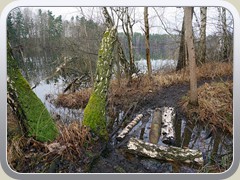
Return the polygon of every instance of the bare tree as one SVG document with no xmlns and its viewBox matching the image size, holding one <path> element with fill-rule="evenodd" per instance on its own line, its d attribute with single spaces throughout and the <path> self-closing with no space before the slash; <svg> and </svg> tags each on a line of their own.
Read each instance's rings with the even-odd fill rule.
<svg viewBox="0 0 240 180">
<path fill-rule="evenodd" d="M 117 54 L 118 58 L 117 58 L 120 62 L 120 63 L 122 66 L 124 70 L 127 77 L 131 77 L 130 72 L 130 65 L 126 58 L 126 57 L 123 50 L 121 42 L 119 40 L 118 36 L 116 36 L 116 42 Z M 115 22 L 114 23 L 113 16 L 112 18 L 108 11 L 106 7 L 103 7 L 102 10 L 105 20 L 105 22 L 108 28 L 109 28 L 113 27 Z M 119 9 L 116 10 L 112 8 L 112 9 L 110 10 L 115 11 L 115 12 L 118 18 L 119 19 L 121 15 L 121 12 L 119 12 Z M 119 62 L 115 62 L 117 63 L 117 67 Z"/>
<path fill-rule="evenodd" d="M 144 7 L 144 16 L 145 32 L 145 38 L 146 54 L 147 65 L 148 71 L 148 75 L 150 79 L 152 72 L 152 70 L 150 56 L 150 50 L 149 35 L 149 30 L 148 15 L 148 7 Z"/>
<path fill-rule="evenodd" d="M 196 63 L 195 52 L 193 36 L 192 23 L 192 14 L 193 8 L 191 7 L 185 7 L 184 10 L 184 14 L 185 32 L 185 39 L 187 48 L 189 65 L 190 75 L 190 104 L 195 105 L 199 104 L 198 103 L 197 85 L 196 68 Z"/>
<path fill-rule="evenodd" d="M 133 41 L 133 26 L 135 23 L 135 21 L 132 17 L 131 19 L 131 15 L 129 11 L 129 7 L 122 7 L 121 9 L 120 7 L 121 15 L 120 19 L 122 22 L 122 27 L 124 32 L 127 37 L 128 41 L 129 54 L 130 62 L 129 60 L 130 66 L 130 73 L 133 74 L 136 70 L 134 63 L 134 58 Z"/>
<path fill-rule="evenodd" d="M 201 7 L 200 10 L 201 27 L 200 30 L 200 40 L 199 49 L 200 51 L 198 63 L 201 64 L 205 63 L 206 59 L 206 28 L 207 12 L 207 7 Z"/>
<path fill-rule="evenodd" d="M 226 14 L 226 9 L 224 8 L 222 8 L 222 34 L 223 38 L 222 51 L 222 59 L 225 60 L 228 58 L 228 44 L 227 29 Z"/>
<path fill-rule="evenodd" d="M 185 27 L 184 18 L 185 18 L 184 16 L 182 24 L 181 37 L 179 51 L 178 61 L 176 69 L 176 71 L 178 71 L 185 67 L 186 67 L 186 50 L 185 46 L 186 48 L 185 43 Z"/>
</svg>

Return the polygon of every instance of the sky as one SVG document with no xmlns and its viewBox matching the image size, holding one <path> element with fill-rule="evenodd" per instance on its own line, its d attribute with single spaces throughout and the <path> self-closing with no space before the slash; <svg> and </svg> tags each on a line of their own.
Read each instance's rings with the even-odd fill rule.
<svg viewBox="0 0 240 180">
<path fill-rule="evenodd" d="M 169 7 L 166 8 L 158 7 L 155 8 L 149 7 L 149 17 L 150 33 L 161 34 L 167 34 L 164 28 L 162 22 L 164 26 L 168 28 L 170 33 L 178 33 L 181 29 L 183 17 L 183 8 Z M 98 21 L 103 22 L 104 20 L 100 10 L 98 7 L 83 7 L 82 10 L 78 7 L 36 7 L 36 12 L 39 8 L 47 10 L 51 10 L 55 16 L 62 15 L 63 20 L 70 20 L 72 16 L 76 16 L 77 15 L 81 17 L 82 13 L 89 18 L 93 19 L 94 21 Z M 218 15 L 217 8 L 209 7 L 207 14 L 208 15 L 207 22 L 207 35 L 215 31 L 217 27 L 216 26 Z M 135 9 L 136 16 L 135 17 L 137 20 L 133 27 L 134 32 L 138 32 L 143 33 L 144 26 L 143 19 L 143 7 L 139 7 Z M 198 31 L 200 20 L 200 10 L 199 6 L 194 8 L 196 14 L 193 19 L 193 25 Z M 122 32 L 121 24 L 118 32 Z M 161 17 L 162 23 L 160 22 L 159 16 Z M 231 16 L 227 12 L 227 17 Z M 230 23 L 230 21 L 227 22 Z"/>
</svg>

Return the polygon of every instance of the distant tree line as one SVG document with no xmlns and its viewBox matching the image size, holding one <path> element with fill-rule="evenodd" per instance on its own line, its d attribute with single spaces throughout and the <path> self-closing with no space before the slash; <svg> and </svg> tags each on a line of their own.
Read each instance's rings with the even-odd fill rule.
<svg viewBox="0 0 240 180">
<path fill-rule="evenodd" d="M 97 56 L 100 42 L 106 27 L 105 23 L 96 22 L 80 13 L 68 20 L 63 20 L 61 15 L 55 16 L 52 11 L 39 9 L 34 11 L 29 8 L 17 8 L 9 13 L 7 21 L 8 31 L 8 36 L 15 56 L 18 60 L 19 66 L 26 74 L 26 63 L 33 67 L 40 67 L 39 64 L 45 65 L 54 64 L 56 68 L 63 63 L 64 58 L 68 57 L 72 60 L 64 62 L 68 64 L 68 73 L 71 74 L 87 73 L 91 75 L 92 82 L 96 67 Z M 219 21 L 216 25 L 216 32 L 214 32 L 204 38 L 204 34 L 199 36 L 197 30 L 198 28 L 194 27 L 194 42 L 196 49 L 196 58 L 201 60 L 201 50 L 203 46 L 206 47 L 205 54 L 205 61 L 214 60 L 223 61 L 221 60 L 232 59 L 232 37 L 231 24 L 226 24 L 226 11 L 219 9 Z M 122 22 L 124 31 L 118 33 L 118 39 L 121 44 L 122 49 L 126 58 L 130 63 L 142 59 L 146 59 L 145 35 L 144 30 L 141 32 L 132 32 L 132 28 L 134 21 L 130 15 L 128 8 L 119 8 L 116 12 L 122 12 L 118 16 Z M 186 51 L 183 42 L 183 30 L 170 35 L 166 30 L 166 34 L 153 34 L 150 30 L 149 39 L 150 59 L 174 59 L 179 61 L 181 56 L 184 61 L 184 54 Z M 206 21 L 206 15 L 201 18 L 201 25 Z M 201 45 L 203 37 L 206 45 Z M 49 73 L 53 72 L 54 68 L 49 68 Z M 126 17 L 122 18 L 125 13 Z M 34 65 L 36 62 L 38 66 Z M 114 11 L 114 8 L 110 10 Z"/>
</svg>

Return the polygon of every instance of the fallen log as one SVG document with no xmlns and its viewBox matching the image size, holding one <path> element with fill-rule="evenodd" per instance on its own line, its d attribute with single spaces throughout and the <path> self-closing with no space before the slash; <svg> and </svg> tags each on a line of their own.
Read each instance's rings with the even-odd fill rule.
<svg viewBox="0 0 240 180">
<path fill-rule="evenodd" d="M 142 141 L 142 140 L 135 138 L 130 138 L 130 139 L 127 145 L 127 149 L 126 150 L 131 153 L 143 156 L 161 160 L 173 161 L 177 161 L 190 164 L 203 165 L 203 157 L 201 152 L 197 150 L 189 149 L 183 149 L 178 147 L 168 146 L 162 146 Z"/>
<path fill-rule="evenodd" d="M 158 143 L 161 131 L 161 126 L 162 116 L 162 112 L 160 108 L 156 108 L 154 112 L 152 121 L 151 126 L 151 128 L 149 134 L 149 139 L 150 143 L 156 144 Z"/>
<path fill-rule="evenodd" d="M 162 110 L 162 121 L 161 119 L 162 124 L 161 129 L 161 138 L 163 143 L 173 145 L 171 144 L 175 144 L 175 133 L 174 124 L 176 116 L 176 115 L 175 111 L 173 107 L 163 107 Z"/>
<path fill-rule="evenodd" d="M 143 116 L 143 114 L 140 114 L 138 115 L 125 127 L 117 137 L 116 139 L 119 140 L 125 139 L 124 138 L 133 128 L 141 119 Z"/>
</svg>

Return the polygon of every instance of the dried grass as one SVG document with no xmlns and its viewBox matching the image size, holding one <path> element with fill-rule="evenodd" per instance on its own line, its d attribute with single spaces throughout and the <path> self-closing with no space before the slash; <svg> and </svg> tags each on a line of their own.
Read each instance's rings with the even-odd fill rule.
<svg viewBox="0 0 240 180">
<path fill-rule="evenodd" d="M 69 94 L 60 94 L 55 101 L 55 105 L 58 107 L 63 107 L 70 108 L 74 109 L 85 108 L 87 104 L 90 97 L 91 91 L 92 91 L 91 88 L 86 88 L 88 89 L 79 90 L 81 91 Z"/>
<path fill-rule="evenodd" d="M 167 87 L 176 84 L 184 83 L 189 82 L 189 69 L 184 69 L 177 72 L 173 71 L 171 72 L 157 73 L 152 75 L 151 82 L 147 75 L 140 75 L 130 83 L 129 83 L 127 78 L 122 78 L 119 86 L 117 79 L 111 80 L 109 93 L 108 100 L 109 110 L 114 109 L 111 107 L 119 107 L 123 110 L 127 110 L 132 102 L 137 102 L 143 98 L 150 93 L 155 93 L 163 87 Z M 91 92 L 91 88 L 83 89 L 78 92 L 67 94 L 60 94 L 56 100 L 56 105 L 69 108 L 84 108 L 89 100 Z M 213 62 L 211 63 L 207 63 L 197 68 L 197 75 L 198 79 L 201 78 L 210 78 L 214 79 L 214 78 L 223 76 L 232 75 L 232 64 L 224 62 Z M 115 112 L 109 112 L 110 116 Z"/>
<path fill-rule="evenodd" d="M 64 172 L 68 172 L 68 168 L 69 164 L 73 164 L 76 166 L 81 166 L 80 162 L 86 157 L 86 153 L 92 152 L 93 145 L 92 141 L 94 140 L 88 128 L 84 127 L 78 122 L 74 122 L 68 125 L 60 124 L 59 122 L 58 126 L 60 134 L 58 138 L 53 142 L 49 143 L 45 143 L 39 142 L 33 139 L 22 136 L 21 137 L 17 136 L 8 141 L 7 152 L 7 159 L 10 167 L 18 172 L 47 172 L 53 162 L 58 159 L 68 163 L 59 167 L 59 171 Z M 63 163 L 59 161 L 58 163 Z"/>
<path fill-rule="evenodd" d="M 206 124 L 208 124 L 214 128 L 220 128 L 221 130 L 229 133 L 232 134 L 233 122 L 232 124 L 233 113 L 232 115 L 233 110 L 232 97 L 233 99 L 232 93 L 233 83 L 231 82 L 226 82 L 216 83 L 217 82 L 209 84 L 207 83 L 198 88 L 198 100 L 199 106 L 191 106 L 189 103 L 189 96 L 185 96 L 181 101 L 180 104 L 183 110 L 187 115 L 190 118 L 195 112 L 198 116 L 199 120 Z"/>
</svg>

